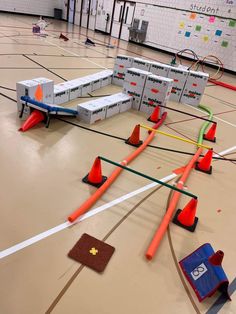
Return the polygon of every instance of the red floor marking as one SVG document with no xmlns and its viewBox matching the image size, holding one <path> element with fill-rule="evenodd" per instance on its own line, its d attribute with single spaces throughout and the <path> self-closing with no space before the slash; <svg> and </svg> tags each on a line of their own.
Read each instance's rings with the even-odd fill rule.
<svg viewBox="0 0 236 314">
<path fill-rule="evenodd" d="M 195 142 L 196 140 L 189 137 L 182 133 L 171 127 L 167 125 L 165 126 L 170 129 L 184 137 L 190 140 Z"/>
<path fill-rule="evenodd" d="M 184 122 L 198 119 L 196 118 L 190 118 L 188 119 L 187 119 L 176 121 L 175 122 L 165 123 L 166 126 L 170 125 Z M 232 112 L 236 111 L 236 109 L 232 110 L 229 110 L 224 112 L 220 112 L 213 115 L 214 116 L 220 115 L 223 114 Z M 203 116 L 200 117 L 206 118 L 209 116 L 207 115 L 205 115 Z"/>
</svg>

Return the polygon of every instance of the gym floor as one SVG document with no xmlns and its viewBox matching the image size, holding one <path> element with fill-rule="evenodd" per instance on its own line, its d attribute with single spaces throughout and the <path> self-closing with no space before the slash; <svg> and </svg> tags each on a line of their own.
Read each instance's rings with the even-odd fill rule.
<svg viewBox="0 0 236 314">
<path fill-rule="evenodd" d="M 236 253 L 234 240 L 235 236 L 235 187 L 236 167 L 233 161 L 214 160 L 212 176 L 192 170 L 185 189 L 199 197 L 197 214 L 199 221 L 196 231 L 191 233 L 171 223 L 158 251 L 152 261 L 146 261 L 145 252 L 165 212 L 170 192 L 166 187 L 151 189 L 139 194 L 81 222 L 46 237 L 42 240 L 0 259 L 0 306 L 2 314 L 62 313 L 105 314 L 182 313 L 236 313 L 235 296 L 235 269 Z M 54 118 L 47 130 L 42 123 L 25 133 L 18 132 L 21 122 L 16 113 L 16 82 L 37 77 L 48 77 L 57 83 L 98 72 L 104 68 L 112 69 L 116 54 L 140 56 L 167 63 L 172 58 L 168 55 L 111 38 L 66 23 L 52 20 L 47 29 L 47 38 L 37 37 L 32 34 L 33 17 L 0 13 L 0 162 L 1 166 L 0 189 L 1 208 L 0 215 L 0 251 L 4 250 L 64 223 L 68 215 L 86 200 L 96 189 L 80 182 L 90 169 L 95 158 L 99 155 L 118 162 L 135 150 L 117 138 L 110 137 L 71 125 L 67 121 L 122 138 L 128 138 L 136 124 L 141 123 L 151 125 L 144 113 L 131 110 L 90 126 L 84 124 L 74 118 L 66 118 L 64 122 Z M 177 262 L 208 241 L 214 249 L 225 251 L 223 266 L 231 285 L 232 300 L 217 308 L 216 302 L 220 295 L 218 291 L 214 296 L 200 303 L 179 268 Z M 212 147 L 218 153 L 235 146 L 236 116 L 235 92 L 209 83 L 201 103 L 212 108 L 217 126 L 217 141 Z M 68 253 L 84 232 L 113 245 L 116 250 L 103 274 L 99 274 L 67 257 Z M 191 156 L 148 147 L 137 159 L 130 164 L 131 168 L 160 179 L 171 174 L 173 170 L 187 164 Z M 168 110 L 168 116 L 160 130 L 195 140 L 204 121 Z M 93 208 L 108 203 L 150 183 L 145 179 L 124 171 Z M 157 134 L 151 144 L 192 153 L 197 150 L 192 145 Z M 119 92 L 122 88 L 115 86 L 107 86 L 81 99 L 68 103 L 69 108 L 93 97 Z M 169 102 L 170 107 L 203 116 L 197 109 L 179 103 Z M 222 80 L 236 86 L 236 79 L 230 74 L 225 73 Z M 115 167 L 103 162 L 103 175 L 109 175 Z M 99 44 L 94 47 L 84 46 L 86 35 Z M 190 199 L 183 195 L 177 207 L 182 208 Z M 58 38 L 61 31 L 70 38 L 66 43 Z M 224 157 L 235 159 L 235 151 Z M 147 131 L 141 130 L 142 140 L 147 136 Z M 116 46 L 112 49 L 105 46 L 109 43 Z"/>
</svg>

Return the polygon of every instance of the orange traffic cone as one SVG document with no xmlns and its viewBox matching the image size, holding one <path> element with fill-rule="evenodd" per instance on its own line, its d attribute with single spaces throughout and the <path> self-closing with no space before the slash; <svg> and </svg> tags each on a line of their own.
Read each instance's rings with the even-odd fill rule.
<svg viewBox="0 0 236 314">
<path fill-rule="evenodd" d="M 38 110 L 34 110 L 30 115 L 26 121 L 23 124 L 19 130 L 20 131 L 24 132 L 33 127 L 37 124 L 45 119 L 45 118 L 44 114 L 40 111 Z"/>
<path fill-rule="evenodd" d="M 101 161 L 99 157 L 98 156 L 95 160 L 93 165 L 90 171 L 82 180 L 83 182 L 91 185 L 96 187 L 100 187 L 107 179 L 107 177 L 106 176 L 102 176 Z"/>
<path fill-rule="evenodd" d="M 216 142 L 216 138 L 215 135 L 216 131 L 217 123 L 213 123 L 211 127 L 206 134 L 205 133 L 203 139 L 204 137 L 204 139 L 212 142 Z"/>
<path fill-rule="evenodd" d="M 206 154 L 200 161 L 196 163 L 195 169 L 202 172 L 209 174 L 213 173 L 212 172 L 212 168 L 211 163 L 213 155 L 213 151 L 211 148 Z"/>
<path fill-rule="evenodd" d="M 174 217 L 173 222 L 179 226 L 180 226 L 189 231 L 194 232 L 197 224 L 198 222 L 198 217 L 195 216 L 197 207 L 198 199 L 192 198 L 183 209 L 183 210 L 178 209 Z"/>
<path fill-rule="evenodd" d="M 221 266 L 224 255 L 224 252 L 220 250 L 218 250 L 218 251 L 209 257 L 209 259 L 208 259 L 211 264 L 215 266 Z"/>
<path fill-rule="evenodd" d="M 154 123 L 157 123 L 159 119 L 159 113 L 160 109 L 159 106 L 156 106 L 153 111 L 151 115 L 148 119 L 148 121 L 150 121 Z"/>
<path fill-rule="evenodd" d="M 64 41 L 68 41 L 70 39 L 68 38 L 64 35 L 61 33 L 59 37 L 59 39 L 63 39 Z"/>
<path fill-rule="evenodd" d="M 133 146 L 138 147 L 144 142 L 140 140 L 140 125 L 136 125 L 131 135 L 125 142 L 125 143 Z"/>
</svg>

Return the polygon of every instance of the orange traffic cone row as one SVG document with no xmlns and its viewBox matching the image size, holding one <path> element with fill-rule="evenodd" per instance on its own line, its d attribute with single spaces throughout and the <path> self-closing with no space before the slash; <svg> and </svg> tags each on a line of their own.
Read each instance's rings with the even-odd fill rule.
<svg viewBox="0 0 236 314">
<path fill-rule="evenodd" d="M 189 231 L 194 232 L 197 224 L 198 222 L 198 217 L 195 216 L 197 207 L 198 199 L 192 198 L 183 209 L 183 210 L 178 209 L 173 219 L 173 221 L 176 225 L 180 226 Z"/>
<path fill-rule="evenodd" d="M 23 124 L 19 130 L 20 131 L 24 132 L 33 127 L 37 124 L 43 121 L 45 118 L 44 114 L 40 111 L 38 110 L 34 110 L 30 115 L 26 121 Z"/>
<path fill-rule="evenodd" d="M 203 139 L 204 137 L 204 139 L 212 142 L 216 142 L 216 136 L 215 138 L 217 123 L 213 123 L 211 127 L 206 134 L 205 133 Z"/>
<path fill-rule="evenodd" d="M 140 140 L 140 125 L 136 125 L 131 135 L 125 142 L 125 143 L 133 146 L 138 147 L 141 145 L 142 145 L 143 141 Z"/>
<path fill-rule="evenodd" d="M 200 161 L 196 163 L 195 169 L 202 172 L 209 174 L 213 173 L 212 172 L 212 168 L 211 163 L 213 155 L 213 151 L 211 148 Z"/>
<path fill-rule="evenodd" d="M 59 37 L 59 39 L 63 39 L 64 41 L 68 41 L 70 39 L 68 38 L 64 35 L 61 33 Z"/>
<path fill-rule="evenodd" d="M 107 177 L 102 175 L 101 161 L 99 157 L 98 156 L 95 160 L 93 165 L 90 171 L 82 180 L 83 182 L 96 187 L 100 187 L 107 179 Z"/>
<path fill-rule="evenodd" d="M 153 111 L 151 115 L 148 119 L 148 121 L 150 121 L 154 123 L 157 123 L 159 119 L 159 113 L 160 109 L 159 106 L 156 106 Z"/>
<path fill-rule="evenodd" d="M 218 250 L 218 251 L 214 253 L 214 254 L 209 257 L 209 259 L 208 259 L 211 264 L 215 266 L 221 266 L 224 255 L 224 252 L 220 250 Z"/>
</svg>

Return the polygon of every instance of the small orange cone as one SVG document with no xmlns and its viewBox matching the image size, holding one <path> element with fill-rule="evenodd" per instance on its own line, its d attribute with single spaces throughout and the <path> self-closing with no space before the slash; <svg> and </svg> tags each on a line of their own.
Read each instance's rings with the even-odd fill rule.
<svg viewBox="0 0 236 314">
<path fill-rule="evenodd" d="M 93 165 L 90 171 L 82 180 L 83 182 L 91 185 L 96 187 L 100 187 L 107 179 L 107 177 L 106 176 L 102 176 L 101 161 L 99 157 L 98 156 L 95 160 Z"/>
<path fill-rule="evenodd" d="M 43 98 L 43 91 L 41 86 L 40 83 L 37 87 L 36 91 L 35 92 L 35 97 L 36 101 L 41 102 Z"/>
<path fill-rule="evenodd" d="M 206 154 L 200 161 L 196 163 L 195 169 L 199 171 L 201 171 L 205 173 L 210 174 L 212 173 L 212 168 L 211 163 L 213 155 L 213 151 L 211 148 Z"/>
<path fill-rule="evenodd" d="M 216 136 L 215 138 L 217 123 L 213 123 L 211 127 L 206 134 L 205 133 L 203 139 L 204 137 L 204 139 L 212 142 L 216 142 Z"/>
<path fill-rule="evenodd" d="M 26 121 L 23 124 L 19 130 L 20 131 L 24 132 L 33 127 L 37 124 L 45 119 L 45 118 L 44 114 L 40 111 L 38 110 L 34 110 L 30 115 Z"/>
<path fill-rule="evenodd" d="M 221 266 L 224 255 L 224 252 L 220 250 L 218 250 L 218 251 L 209 257 L 209 259 L 208 259 L 211 264 L 215 266 Z"/>
<path fill-rule="evenodd" d="M 173 222 L 179 226 L 180 226 L 189 231 L 194 232 L 197 224 L 198 222 L 198 217 L 195 216 L 197 207 L 198 199 L 192 198 L 183 209 L 183 210 L 178 209 L 174 217 Z"/>
<path fill-rule="evenodd" d="M 68 38 L 64 35 L 61 33 L 59 37 L 59 39 L 63 39 L 64 41 L 68 41 L 70 39 Z"/>
<path fill-rule="evenodd" d="M 140 140 L 140 125 L 136 125 L 131 135 L 125 142 L 125 143 L 133 146 L 138 147 L 141 145 L 142 145 L 143 141 Z"/>
<path fill-rule="evenodd" d="M 148 121 L 150 121 L 154 123 L 157 123 L 159 119 L 159 113 L 160 109 L 159 106 L 156 106 L 153 111 L 151 115 L 148 119 Z"/>
</svg>

